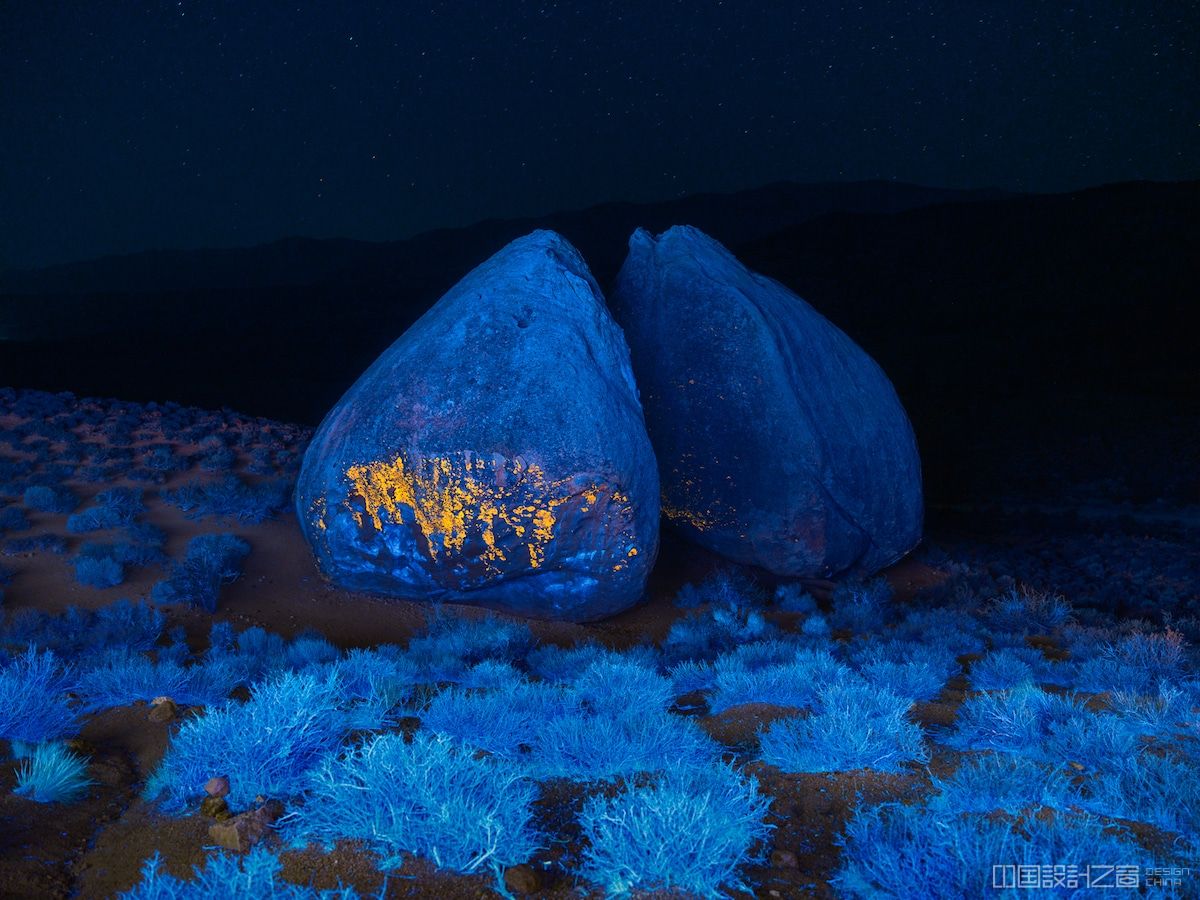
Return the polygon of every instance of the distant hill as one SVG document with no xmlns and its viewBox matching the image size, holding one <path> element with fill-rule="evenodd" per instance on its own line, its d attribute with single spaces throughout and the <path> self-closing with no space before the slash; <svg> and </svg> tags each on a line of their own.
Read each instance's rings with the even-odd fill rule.
<svg viewBox="0 0 1200 900">
<path fill-rule="evenodd" d="M 1116 445 L 1113 428 L 1133 429 L 1148 463 L 1121 451 L 1128 472 L 1148 472 L 1178 451 L 1159 426 L 1167 416 L 1200 414 L 1200 362 L 1190 310 L 1200 277 L 1200 182 L 1119 184 L 1059 195 L 1014 195 L 933 190 L 910 185 L 874 182 L 830 185 L 777 185 L 731 195 L 702 195 L 659 204 L 613 204 L 534 219 L 486 222 L 391 243 L 291 240 L 240 250 L 147 253 L 9 274 L 0 280 L 0 383 L 147 401 L 167 399 L 315 423 L 365 367 L 453 283 L 508 241 L 537 227 L 557 229 L 576 244 L 606 288 L 624 256 L 628 234 L 639 225 L 656 231 L 680 222 L 696 225 L 726 243 L 749 265 L 784 282 L 859 341 L 889 372 L 915 423 L 931 490 L 951 499 L 990 484 L 1013 484 L 1033 451 L 1064 455 L 1102 473 Z M 1178 479 L 1147 478 L 1140 492 L 1200 496 L 1195 467 L 1177 467 Z M 1062 451 L 1047 437 L 1054 428 L 1070 436 Z"/>
</svg>

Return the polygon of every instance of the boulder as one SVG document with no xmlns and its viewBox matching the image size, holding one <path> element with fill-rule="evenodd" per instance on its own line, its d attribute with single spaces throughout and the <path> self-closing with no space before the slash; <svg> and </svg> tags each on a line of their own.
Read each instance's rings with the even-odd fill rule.
<svg viewBox="0 0 1200 900">
<path fill-rule="evenodd" d="M 913 430 L 889 380 L 876 363 L 846 335 L 783 285 L 748 270 L 721 244 L 692 227 L 675 227 L 657 237 L 637 230 L 609 302 L 626 332 L 659 466 L 665 518 L 698 543 L 738 562 L 760 566 L 782 576 L 867 575 L 898 559 L 920 542 L 923 510 L 920 462 Z"/>
<path fill-rule="evenodd" d="M 540 618 L 582 621 L 608 616 L 638 602 L 657 553 L 659 510 L 658 475 L 632 373 L 627 346 L 582 258 L 566 240 L 550 231 L 538 231 L 513 242 L 466 276 L 374 362 L 324 419 L 306 452 L 296 491 L 297 513 L 322 570 L 338 585 L 400 598 L 471 603 Z"/>
</svg>

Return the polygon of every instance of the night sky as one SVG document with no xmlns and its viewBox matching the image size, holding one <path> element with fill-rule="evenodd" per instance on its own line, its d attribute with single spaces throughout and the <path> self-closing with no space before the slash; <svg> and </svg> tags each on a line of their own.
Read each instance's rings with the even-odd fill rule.
<svg viewBox="0 0 1200 900">
<path fill-rule="evenodd" d="M 590 205 L 609 200 L 656 200 L 691 192 L 736 190 L 778 180 L 817 181 L 889 178 L 941 186 L 1061 190 L 1125 179 L 1180 179 L 1200 176 L 1200 92 L 1197 87 L 1198 4 L 1187 2 L 880 2 L 859 4 L 764 2 L 510 2 L 340 4 L 247 2 L 88 3 L 6 0 L 0 4 L 0 267 L 24 267 L 152 248 L 249 245 L 291 235 L 392 240 L 434 227 Z"/>
</svg>

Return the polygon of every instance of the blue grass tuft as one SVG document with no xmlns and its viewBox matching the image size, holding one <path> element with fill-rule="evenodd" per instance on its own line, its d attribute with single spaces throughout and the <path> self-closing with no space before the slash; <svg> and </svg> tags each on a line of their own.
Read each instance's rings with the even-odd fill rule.
<svg viewBox="0 0 1200 900">
<path fill-rule="evenodd" d="M 23 654 L 0 663 L 0 739 L 30 743 L 56 740 L 77 732 L 76 716 L 63 697 L 73 682 L 70 671 L 62 667 L 54 654 L 31 647 Z"/>
<path fill-rule="evenodd" d="M 101 493 L 95 499 L 95 505 L 68 517 L 67 528 L 70 533 L 83 533 L 129 525 L 145 509 L 140 489 L 117 487 Z"/>
<path fill-rule="evenodd" d="M 767 621 L 759 610 L 743 606 L 721 605 L 694 612 L 687 617 L 672 624 L 662 645 L 662 652 L 666 665 L 671 666 L 687 660 L 711 659 L 744 643 L 777 637 L 778 629 Z"/>
<path fill-rule="evenodd" d="M 350 887 L 319 890 L 286 882 L 280 877 L 283 865 L 279 858 L 260 843 L 244 855 L 216 852 L 209 855 L 203 867 L 193 867 L 193 877 L 187 880 L 177 879 L 163 868 L 161 858 L 157 851 L 143 864 L 141 881 L 132 889 L 119 895 L 122 900 L 244 900 L 249 897 L 258 900 L 356 900 L 360 896 Z"/>
<path fill-rule="evenodd" d="M 0 534 L 12 531 L 25 531 L 32 527 L 32 523 L 28 519 L 24 510 L 17 506 L 7 506 L 0 508 Z"/>
<path fill-rule="evenodd" d="M 759 847 L 771 831 L 763 821 L 771 800 L 759 793 L 757 782 L 722 763 L 668 774 L 645 786 L 626 786 L 615 796 L 594 795 L 586 801 L 578 821 L 588 842 L 581 871 L 585 878 L 603 887 L 609 897 L 627 896 L 633 891 L 681 891 L 697 897 L 723 897 L 723 889 L 750 890 L 738 872 L 742 866 L 760 859 Z"/>
<path fill-rule="evenodd" d="M 244 682 L 244 671 L 227 661 L 209 661 L 189 667 L 163 659 L 153 662 L 141 655 L 132 655 L 117 647 L 100 664 L 86 669 L 77 678 L 74 690 L 84 702 L 80 710 L 85 713 L 128 704 L 138 700 L 149 702 L 160 696 L 168 697 L 178 704 L 192 706 L 209 706 L 224 702 L 234 687 Z"/>
<path fill-rule="evenodd" d="M 774 601 L 777 608 L 783 611 L 796 613 L 809 614 L 820 611 L 816 601 L 799 583 L 789 583 L 777 587 L 774 596 Z"/>
<path fill-rule="evenodd" d="M 250 485 L 234 474 L 219 481 L 195 481 L 170 491 L 162 491 L 160 495 L 164 501 L 181 509 L 190 518 L 216 517 L 222 519 L 230 519 L 249 524 L 257 524 L 272 518 L 289 505 L 293 488 L 292 482 L 287 480 L 273 480 Z"/>
<path fill-rule="evenodd" d="M 202 794 L 203 786 L 214 775 L 229 774 L 231 789 L 228 798 L 233 807 L 245 807 L 258 795 L 282 800 L 299 792 L 306 772 L 325 754 L 334 751 L 345 734 L 357 728 L 378 726 L 383 720 L 385 711 L 376 706 L 348 707 L 335 672 L 320 678 L 307 674 L 284 673 L 253 688 L 251 699 L 243 704 L 232 700 L 199 718 L 187 720 L 175 735 L 161 764 L 145 788 L 148 800 L 165 796 L 166 808 L 177 812 Z"/>
<path fill-rule="evenodd" d="M 1000 753 L 984 753 L 965 758 L 949 778 L 932 777 L 932 785 L 938 793 L 929 801 L 929 810 L 956 814 L 967 812 L 988 813 L 999 810 L 1015 815 L 1027 810 L 1043 807 L 1062 809 L 1079 804 L 1080 794 L 1072 782 L 1072 774 L 1063 768 L 1045 764 L 1023 757 Z"/>
<path fill-rule="evenodd" d="M 1147 752 L 1111 758 L 1106 770 L 1086 780 L 1085 797 L 1078 804 L 1083 808 L 1106 816 L 1149 823 L 1167 831 L 1181 833 L 1196 851 L 1200 851 L 1200 768 L 1195 757 L 1179 759 Z"/>
<path fill-rule="evenodd" d="M 836 682 L 820 690 L 817 712 L 807 718 L 788 718 L 776 722 L 761 735 L 761 756 L 763 761 L 786 772 L 825 772 L 866 768 L 886 772 L 898 772 L 904 762 L 926 763 L 930 757 L 920 728 L 904 718 L 911 702 L 887 691 L 864 683 Z"/>
<path fill-rule="evenodd" d="M 362 840 L 383 856 L 383 869 L 399 865 L 405 852 L 432 860 L 438 866 L 463 873 L 490 872 L 499 878 L 504 868 L 527 861 L 539 845 L 532 823 L 532 804 L 538 795 L 535 784 L 507 768 L 457 747 L 448 737 L 418 733 L 409 744 L 400 734 L 382 734 L 339 754 L 329 753 L 306 777 L 305 806 L 282 821 L 285 834 L 298 846 L 309 840 L 331 845 L 340 838 Z"/>
<path fill-rule="evenodd" d="M 540 683 L 518 682 L 494 690 L 478 691 L 451 688 L 438 694 L 420 714 L 422 727 L 430 731 L 448 735 L 474 748 L 486 751 L 496 757 L 519 760 L 536 745 L 543 730 L 548 723 L 564 716 L 577 714 L 577 699 L 574 694 L 559 687 Z"/>
<path fill-rule="evenodd" d="M 424 634 L 411 640 L 407 650 L 408 656 L 423 671 L 425 681 L 457 681 L 469 667 L 486 659 L 514 660 L 522 658 L 534 646 L 534 639 L 528 625 L 488 615 L 478 618 L 452 612 L 439 608 L 431 615 Z"/>
<path fill-rule="evenodd" d="M 32 553 L 53 553 L 59 555 L 64 554 L 68 549 L 66 541 L 62 536 L 45 533 L 27 537 L 9 539 L 4 543 L 3 555 L 12 556 L 24 555 Z"/>
<path fill-rule="evenodd" d="M 676 607 L 689 609 L 707 605 L 733 607 L 752 607 L 764 605 L 766 598 L 765 594 L 754 581 L 743 572 L 730 568 L 717 570 L 697 585 L 687 584 L 676 595 L 674 603 Z"/>
<path fill-rule="evenodd" d="M 1074 615 L 1070 605 L 1062 596 L 1013 589 L 993 600 L 983 611 L 983 617 L 988 626 L 998 632 L 1021 635 L 1032 634 L 1050 634 L 1074 622 Z"/>
<path fill-rule="evenodd" d="M 748 670 L 732 665 L 718 665 L 714 682 L 715 691 L 710 700 L 710 711 L 716 714 L 734 706 L 754 702 L 801 708 L 815 706 L 821 692 L 829 686 L 854 677 L 852 672 L 824 650 L 801 650 L 794 653 L 794 658 L 787 663 Z"/>
<path fill-rule="evenodd" d="M 159 603 L 190 603 L 211 613 L 215 611 L 221 587 L 235 580 L 241 574 L 242 564 L 250 552 L 249 544 L 237 536 L 226 534 L 196 536 L 189 542 L 184 559 L 173 564 L 168 578 L 155 584 L 152 590 L 152 598 Z"/>
<path fill-rule="evenodd" d="M 1114 691 L 1148 694 L 1155 691 L 1160 682 L 1178 683 L 1185 674 L 1185 645 L 1180 632 L 1169 629 L 1160 633 L 1134 633 L 1121 638 L 1115 642 L 1103 644 L 1097 657 L 1084 660 L 1079 667 L 1079 689 L 1095 692 Z"/>
<path fill-rule="evenodd" d="M 36 485 L 26 489 L 23 495 L 23 504 L 30 509 L 49 513 L 64 514 L 73 512 L 77 507 L 79 502 L 78 498 L 70 489 L 60 485 L 56 486 Z"/>
<path fill-rule="evenodd" d="M 842 845 L 841 867 L 831 881 L 839 896 L 863 900 L 909 896 L 911 889 L 917 885 L 922 896 L 937 900 L 984 896 L 992 882 L 994 867 L 999 867 L 1001 876 L 1019 866 L 1063 866 L 1085 871 L 1089 865 L 1126 866 L 1151 863 L 1146 852 L 1106 831 L 1104 823 L 1092 817 L 1056 815 L 1052 818 L 1029 817 L 1018 828 L 1004 818 L 968 815 L 955 816 L 897 803 L 858 810 L 838 842 Z M 1083 896 L 1077 892 L 1058 896 Z"/>
<path fill-rule="evenodd" d="M 894 593 L 885 578 L 878 578 L 864 584 L 839 585 L 833 596 L 833 613 L 830 621 L 834 628 L 849 630 L 857 634 L 880 631 L 891 617 Z"/>
<path fill-rule="evenodd" d="M 56 743 L 39 743 L 32 751 L 28 759 L 23 760 L 18 766 L 15 794 L 40 803 L 68 803 L 81 798 L 92 784 L 86 775 L 87 761 L 68 750 L 64 744 Z"/>
<path fill-rule="evenodd" d="M 114 557 L 78 556 L 74 561 L 76 579 L 80 584 L 101 589 L 117 586 L 123 582 L 125 576 L 124 567 Z"/>
</svg>

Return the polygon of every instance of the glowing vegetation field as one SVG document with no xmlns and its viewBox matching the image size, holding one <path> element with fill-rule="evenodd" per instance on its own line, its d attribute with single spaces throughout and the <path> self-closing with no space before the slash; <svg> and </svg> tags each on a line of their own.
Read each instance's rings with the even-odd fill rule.
<svg viewBox="0 0 1200 900">
<path fill-rule="evenodd" d="M 337 590 L 319 576 L 290 504 L 307 430 L 230 413 L 0 390 L 0 895 L 40 897 L 432 897 L 541 896 L 969 897 L 1028 893 L 1015 879 L 1038 879 L 1038 896 L 1069 896 L 1132 885 L 1150 896 L 1194 896 L 1200 873 L 1200 674 L 1198 667 L 1200 552 L 1188 537 L 1116 528 L 1065 540 L 937 538 L 872 582 L 799 585 L 730 566 L 667 536 L 646 604 L 595 625 L 525 621 L 464 607 L 425 607 Z"/>
</svg>

